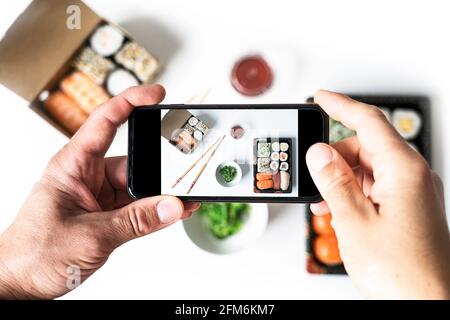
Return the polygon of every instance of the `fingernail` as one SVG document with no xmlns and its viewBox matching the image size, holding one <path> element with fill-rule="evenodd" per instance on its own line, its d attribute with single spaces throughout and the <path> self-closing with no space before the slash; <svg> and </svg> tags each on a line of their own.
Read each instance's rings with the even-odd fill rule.
<svg viewBox="0 0 450 320">
<path fill-rule="evenodd" d="M 173 222 L 177 220 L 178 220 L 182 213 L 181 210 L 180 206 L 177 202 L 176 200 L 168 198 L 161 200 L 157 205 L 157 212 L 160 223 L 165 224 Z"/>
<path fill-rule="evenodd" d="M 309 168 L 310 168 L 317 172 L 321 171 L 322 169 L 332 161 L 333 155 L 331 149 L 327 146 L 323 144 L 318 144 L 311 146 L 306 155 L 306 160 Z"/>
<path fill-rule="evenodd" d="M 192 209 L 192 212 L 194 212 L 198 210 L 200 208 L 201 204 L 199 203 L 195 204 L 197 205 Z"/>
</svg>

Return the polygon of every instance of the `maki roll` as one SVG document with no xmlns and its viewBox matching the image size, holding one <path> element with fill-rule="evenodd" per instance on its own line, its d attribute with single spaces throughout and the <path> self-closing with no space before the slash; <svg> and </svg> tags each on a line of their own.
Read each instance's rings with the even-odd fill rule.
<svg viewBox="0 0 450 320">
<path fill-rule="evenodd" d="M 130 87 L 138 85 L 139 83 L 135 77 L 129 72 L 123 69 L 117 69 L 110 74 L 107 80 L 107 88 L 109 93 L 114 96 L 119 94 L 126 89 Z"/>
<path fill-rule="evenodd" d="M 206 124 L 203 122 L 202 121 L 198 121 L 198 122 L 195 126 L 196 129 L 198 130 L 204 135 L 208 132 L 208 128 Z"/>
<path fill-rule="evenodd" d="M 281 151 L 286 152 L 289 148 L 289 144 L 285 142 L 281 142 L 283 143 L 280 143 L 280 149 Z"/>
<path fill-rule="evenodd" d="M 85 74 L 91 78 L 95 83 L 100 85 L 103 84 L 107 75 L 114 67 L 113 62 L 106 58 L 100 55 L 90 48 L 86 46 L 80 53 L 73 61 L 73 66 L 77 69 Z"/>
<path fill-rule="evenodd" d="M 257 163 L 257 171 L 260 172 L 266 172 L 270 171 L 270 158 L 258 158 Z"/>
<path fill-rule="evenodd" d="M 257 146 L 257 156 L 260 157 L 268 157 L 270 156 L 270 152 L 271 144 L 266 142 L 259 142 Z"/>
<path fill-rule="evenodd" d="M 276 161 L 278 161 L 280 158 L 280 156 L 278 152 L 272 152 L 271 156 L 271 160 Z"/>
<path fill-rule="evenodd" d="M 282 162 L 279 167 L 281 171 L 288 171 L 289 169 L 289 164 L 286 162 Z"/>
<path fill-rule="evenodd" d="M 195 127 L 199 121 L 196 117 L 192 117 L 190 118 L 189 118 L 188 122 L 190 126 Z"/>
<path fill-rule="evenodd" d="M 277 171 L 279 167 L 279 162 L 277 161 L 271 161 L 270 165 L 270 169 L 273 171 Z"/>
<path fill-rule="evenodd" d="M 195 129 L 193 136 L 194 134 L 194 138 L 198 141 L 202 141 L 203 139 L 203 135 L 200 131 L 196 130 Z"/>
<path fill-rule="evenodd" d="M 392 123 L 395 128 L 404 139 L 411 139 L 415 138 L 418 134 L 421 128 L 422 124 L 422 119 L 416 111 L 409 109 L 398 109 L 393 112 L 392 119 Z"/>
<path fill-rule="evenodd" d="M 120 48 L 124 40 L 124 36 L 122 32 L 118 29 L 110 25 L 103 25 L 98 28 L 90 38 L 90 44 L 91 48 L 99 54 L 103 56 L 109 56 L 117 52 Z"/>
<path fill-rule="evenodd" d="M 287 161 L 288 158 L 288 154 L 285 152 L 280 152 L 280 155 L 279 156 L 281 161 Z"/>
<path fill-rule="evenodd" d="M 290 183 L 290 175 L 289 173 L 285 171 L 281 171 L 280 174 L 280 187 L 282 191 L 286 191 L 289 189 Z"/>
<path fill-rule="evenodd" d="M 140 81 L 144 82 L 148 82 L 152 79 L 156 72 L 159 66 L 157 60 L 145 49 L 141 46 L 134 42 L 127 42 L 123 47 L 115 56 L 115 60 L 126 68 L 132 71 L 137 76 Z"/>
<path fill-rule="evenodd" d="M 280 151 L 280 143 L 278 142 L 273 142 L 272 145 L 272 151 L 276 152 Z"/>
</svg>

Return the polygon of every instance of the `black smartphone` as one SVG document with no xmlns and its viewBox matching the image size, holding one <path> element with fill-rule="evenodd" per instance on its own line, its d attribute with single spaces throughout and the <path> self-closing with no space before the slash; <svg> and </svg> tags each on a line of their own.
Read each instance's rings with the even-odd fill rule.
<svg viewBox="0 0 450 320">
<path fill-rule="evenodd" d="M 128 190 L 131 196 L 138 198 L 166 194 L 177 196 L 184 201 L 219 202 L 229 201 L 238 202 L 265 202 L 294 203 L 317 202 L 321 197 L 310 176 L 305 159 L 306 152 L 311 145 L 318 142 L 328 143 L 328 132 L 329 118 L 317 104 L 271 104 L 261 105 L 243 104 L 241 105 L 159 105 L 136 108 L 129 118 L 128 157 Z"/>
</svg>

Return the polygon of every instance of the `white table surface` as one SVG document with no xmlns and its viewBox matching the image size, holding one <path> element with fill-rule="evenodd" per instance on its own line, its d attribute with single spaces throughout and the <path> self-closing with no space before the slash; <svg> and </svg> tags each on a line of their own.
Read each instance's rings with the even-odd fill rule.
<svg viewBox="0 0 450 320">
<path fill-rule="evenodd" d="M 448 4 L 444 1 L 378 1 L 369 3 L 355 0 L 347 1 L 202 1 L 164 0 L 87 1 L 99 14 L 124 26 L 142 43 L 168 63 L 159 81 L 167 87 L 167 103 L 183 103 L 193 95 L 211 87 L 206 103 L 234 103 L 301 102 L 319 88 L 355 93 L 400 93 L 429 95 L 432 100 L 433 166 L 448 184 L 450 172 L 444 164 L 449 162 L 448 123 L 450 119 L 450 65 Z M 233 255 L 219 256 L 204 252 L 191 244 L 180 222 L 168 229 L 126 244 L 117 250 L 102 269 L 65 298 L 316 298 L 361 298 L 346 276 L 312 276 L 305 272 L 303 205 L 270 205 L 270 225 L 265 234 L 254 246 Z M 67 142 L 66 138 L 28 109 L 26 102 L 0 85 L 1 108 L 0 144 L 2 151 L 0 170 L 1 183 L 0 230 L 4 230 L 12 221 L 33 184 L 40 176 L 49 158 Z M 274 88 L 265 95 L 254 99 L 246 99 L 235 92 L 229 85 L 230 64 L 238 57 L 247 52 L 264 52 L 270 59 L 276 75 Z M 29 1 L 18 0 L 0 3 L 0 35 L 4 32 Z M 108 155 L 126 154 L 126 125 L 119 130 Z M 445 198 L 449 200 L 449 188 Z"/>
<path fill-rule="evenodd" d="M 201 168 L 208 160 L 209 153 L 183 178 L 175 188 L 171 188 L 172 184 L 218 139 L 225 135 L 225 137 L 208 163 L 189 195 L 194 196 L 236 196 L 259 197 L 298 197 L 298 161 L 296 157 L 298 137 L 298 110 L 291 109 L 279 110 L 274 109 L 264 110 L 194 110 L 188 109 L 192 114 L 211 126 L 205 138 L 191 154 L 185 155 L 169 143 L 165 138 L 161 138 L 161 193 L 181 196 L 185 195 L 194 179 Z M 290 162 L 292 167 L 289 171 L 295 178 L 291 179 L 292 189 L 290 193 L 254 193 L 253 157 L 253 140 L 267 137 L 278 138 L 283 137 L 292 139 L 292 144 L 290 152 L 291 156 Z M 242 179 L 235 186 L 229 187 L 223 186 L 216 180 L 216 170 L 223 162 L 234 161 L 238 163 L 242 171 Z M 245 131 L 244 137 L 238 139 L 233 139 L 230 134 L 230 128 L 237 124 L 242 125 Z M 163 117 L 166 111 L 162 111 L 161 116 Z"/>
</svg>

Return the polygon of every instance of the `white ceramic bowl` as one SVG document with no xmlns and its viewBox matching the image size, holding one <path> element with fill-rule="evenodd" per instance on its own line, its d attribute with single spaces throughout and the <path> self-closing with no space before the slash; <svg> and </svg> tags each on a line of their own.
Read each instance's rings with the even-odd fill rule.
<svg viewBox="0 0 450 320">
<path fill-rule="evenodd" d="M 225 161 L 218 166 L 216 170 L 216 179 L 219 184 L 225 187 L 231 187 L 236 185 L 241 181 L 242 177 L 242 170 L 238 163 L 234 161 Z M 226 166 L 230 166 L 235 168 L 237 172 L 235 177 L 233 181 L 229 182 L 229 183 L 224 180 L 220 173 L 220 170 Z"/>
<path fill-rule="evenodd" d="M 183 225 L 186 232 L 191 241 L 200 248 L 206 251 L 217 254 L 227 254 L 241 250 L 254 242 L 263 235 L 268 223 L 268 204 L 259 203 L 255 204 L 250 204 L 251 208 L 248 217 L 240 231 L 233 235 L 225 239 L 216 239 L 207 228 L 203 219 L 200 215 L 194 213 L 192 217 L 183 221 Z"/>
</svg>

